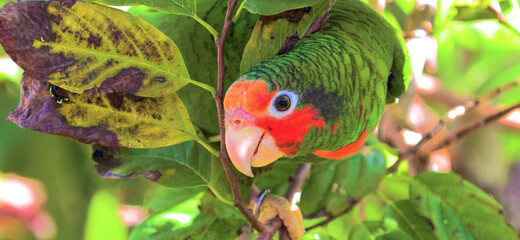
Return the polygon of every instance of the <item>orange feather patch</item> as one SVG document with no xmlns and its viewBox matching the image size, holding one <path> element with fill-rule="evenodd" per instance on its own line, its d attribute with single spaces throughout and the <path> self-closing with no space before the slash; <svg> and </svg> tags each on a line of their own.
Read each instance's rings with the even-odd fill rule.
<svg viewBox="0 0 520 240">
<path fill-rule="evenodd" d="M 349 144 L 340 148 L 339 149 L 334 151 L 330 151 L 318 150 L 312 153 L 320 157 L 331 159 L 340 159 L 345 158 L 354 154 L 358 152 L 361 148 L 362 147 L 365 140 L 368 132 L 368 128 L 366 128 L 356 141 Z"/>
</svg>

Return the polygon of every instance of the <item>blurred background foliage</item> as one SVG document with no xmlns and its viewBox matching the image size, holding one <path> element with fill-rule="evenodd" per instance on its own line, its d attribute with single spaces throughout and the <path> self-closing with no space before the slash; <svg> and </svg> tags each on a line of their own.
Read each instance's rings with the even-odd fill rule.
<svg viewBox="0 0 520 240">
<path fill-rule="evenodd" d="M 205 234 L 207 229 L 240 226 L 240 217 L 235 210 L 195 188 L 175 190 L 167 189 L 142 179 L 102 179 L 92 170 L 91 147 L 72 140 L 19 128 L 14 124 L 0 120 L 0 239 L 127 239 L 131 234 L 129 230 L 140 223 L 135 234 L 147 231 L 147 226 L 162 226 L 169 230 L 174 223 L 176 231 L 167 233 L 179 237 L 196 235 L 226 239 L 227 235 L 213 236 Z M 520 81 L 520 9 L 518 0 L 371 0 L 366 2 L 383 15 L 386 19 L 403 32 L 412 57 L 414 78 L 408 92 L 400 100 L 400 104 L 389 106 L 381 121 L 378 134 L 380 139 L 402 152 L 413 145 L 452 109 L 507 83 Z M 394 201 L 408 199 L 409 176 L 424 171 L 456 172 L 486 191 L 505 206 L 507 220 L 520 231 L 520 112 L 516 110 L 501 120 L 476 131 L 452 145 L 432 152 L 432 144 L 427 144 L 413 162 L 403 164 L 401 174 L 388 175 L 380 185 L 378 191 L 370 194 L 349 212 L 326 225 L 307 232 L 306 239 L 343 239 L 360 237 L 360 221 L 378 221 L 388 213 L 384 206 Z M 0 48 L 0 119 L 4 119 L 18 105 L 21 72 Z M 520 102 L 520 88 L 517 84 L 463 117 L 447 124 L 437 138 L 491 114 L 496 110 Z M 201 202 L 227 214 L 225 221 L 217 221 L 209 217 L 196 217 L 202 209 L 195 207 Z M 192 228 L 190 232 L 183 231 L 182 226 L 199 223 L 199 228 Z M 306 226 L 311 226 L 322 219 L 305 220 Z M 0 1 L 1 6 L 9 1 Z M 143 222 L 149 212 L 151 216 Z M 175 222 L 164 222 L 164 218 Z"/>
</svg>

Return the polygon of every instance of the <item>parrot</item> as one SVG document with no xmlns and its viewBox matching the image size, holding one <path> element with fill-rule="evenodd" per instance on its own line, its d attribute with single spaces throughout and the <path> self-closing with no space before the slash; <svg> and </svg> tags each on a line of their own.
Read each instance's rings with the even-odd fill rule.
<svg viewBox="0 0 520 240">
<path fill-rule="evenodd" d="M 300 157 L 313 157 L 331 159 L 344 159 L 358 152 L 362 147 L 367 137 L 375 128 L 386 104 L 394 103 L 406 90 L 411 76 L 411 66 L 406 46 L 400 33 L 396 30 L 374 10 L 360 0 L 336 0 L 329 12 L 329 19 L 323 23 L 321 29 L 304 37 L 288 51 L 261 62 L 248 70 L 229 87 L 224 97 L 225 129 L 225 143 L 229 158 L 238 171 L 249 177 L 254 177 L 252 167 L 263 167 L 283 157 L 293 159 Z M 301 211 L 283 197 L 269 196 L 260 203 L 261 209 L 258 221 L 265 223 L 277 216 L 281 219 L 288 232 L 291 239 L 300 239 L 305 232 Z"/>
<path fill-rule="evenodd" d="M 225 141 L 229 157 L 234 166 L 245 175 L 253 177 L 252 167 L 260 167 L 265 166 L 284 156 L 291 159 L 311 155 L 328 159 L 343 159 L 359 151 L 368 135 L 372 133 L 376 126 L 386 104 L 394 103 L 398 97 L 406 91 L 411 75 L 410 59 L 402 35 L 374 10 L 360 0 L 336 0 L 329 13 L 329 19 L 323 24 L 321 29 L 303 38 L 289 51 L 261 62 L 248 70 L 228 88 L 224 98 L 225 124 Z"/>
</svg>

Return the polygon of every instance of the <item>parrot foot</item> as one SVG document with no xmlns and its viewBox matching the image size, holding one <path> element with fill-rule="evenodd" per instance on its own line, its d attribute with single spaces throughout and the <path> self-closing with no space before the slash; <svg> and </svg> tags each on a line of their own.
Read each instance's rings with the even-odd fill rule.
<svg viewBox="0 0 520 240">
<path fill-rule="evenodd" d="M 296 205 L 293 205 L 286 199 L 284 197 L 272 195 L 266 195 L 263 199 L 260 206 L 260 210 L 259 221 L 265 224 L 274 218 L 279 217 L 282 221 L 284 226 L 286 227 L 290 237 L 293 240 L 301 239 L 305 231 L 303 224 L 303 220 L 302 213 Z"/>
</svg>

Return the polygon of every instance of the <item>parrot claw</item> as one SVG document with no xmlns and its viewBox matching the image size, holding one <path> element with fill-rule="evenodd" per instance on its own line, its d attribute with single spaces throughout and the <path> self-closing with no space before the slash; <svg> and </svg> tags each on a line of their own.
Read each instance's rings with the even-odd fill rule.
<svg viewBox="0 0 520 240">
<path fill-rule="evenodd" d="M 261 199 L 259 221 L 265 224 L 274 218 L 278 216 L 282 220 L 283 224 L 286 228 L 292 240 L 301 239 L 305 231 L 303 224 L 303 218 L 300 210 L 296 205 L 292 205 L 284 197 L 272 195 L 265 195 L 262 201 Z"/>
</svg>

